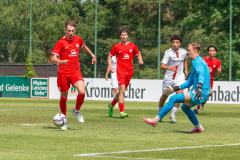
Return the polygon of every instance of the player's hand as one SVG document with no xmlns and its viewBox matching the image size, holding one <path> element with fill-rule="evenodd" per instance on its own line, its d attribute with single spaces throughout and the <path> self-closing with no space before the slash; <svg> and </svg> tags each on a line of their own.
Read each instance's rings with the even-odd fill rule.
<svg viewBox="0 0 240 160">
<path fill-rule="evenodd" d="M 107 74 L 105 75 L 105 79 L 107 82 L 109 78 Z"/>
<path fill-rule="evenodd" d="M 198 86 L 195 92 L 195 98 L 196 100 L 200 100 L 202 97 L 202 83 L 198 83 Z"/>
<path fill-rule="evenodd" d="M 174 90 L 172 86 L 169 85 L 165 87 L 167 87 L 166 93 L 168 94 L 166 95 L 169 95 L 174 92 Z"/>
<path fill-rule="evenodd" d="M 67 64 L 69 60 L 61 60 L 60 59 L 59 64 Z"/>
<path fill-rule="evenodd" d="M 176 71 L 178 67 L 176 66 L 170 66 L 169 65 L 168 70 L 170 70 L 174 72 Z"/>
<path fill-rule="evenodd" d="M 138 62 L 139 65 L 141 65 L 145 63 L 141 60 L 139 61 Z"/>
<path fill-rule="evenodd" d="M 96 57 L 95 55 L 94 57 L 93 55 L 91 64 L 95 64 L 97 62 Z"/>
<path fill-rule="evenodd" d="M 180 90 L 180 87 L 178 86 L 174 86 L 173 89 L 175 92 Z"/>
</svg>

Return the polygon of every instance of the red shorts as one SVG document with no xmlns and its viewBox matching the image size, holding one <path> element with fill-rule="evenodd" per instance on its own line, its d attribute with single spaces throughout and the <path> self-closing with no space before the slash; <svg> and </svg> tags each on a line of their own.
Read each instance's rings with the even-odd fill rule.
<svg viewBox="0 0 240 160">
<path fill-rule="evenodd" d="M 77 81 L 81 81 L 82 80 L 83 82 L 83 77 L 81 71 L 77 71 L 79 72 L 74 72 L 71 74 L 58 74 L 57 83 L 58 87 L 61 92 L 67 92 L 69 90 L 70 86 L 70 84 L 74 85 Z"/>
<path fill-rule="evenodd" d="M 117 74 L 118 84 L 121 85 L 125 85 L 125 88 L 127 88 L 133 75 L 131 74 Z"/>
</svg>

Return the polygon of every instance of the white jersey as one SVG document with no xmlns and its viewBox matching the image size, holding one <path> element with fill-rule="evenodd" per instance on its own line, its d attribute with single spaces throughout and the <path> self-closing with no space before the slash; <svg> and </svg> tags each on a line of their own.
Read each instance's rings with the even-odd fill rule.
<svg viewBox="0 0 240 160">
<path fill-rule="evenodd" d="M 167 65 L 168 66 L 177 66 L 177 70 L 175 72 L 170 70 L 166 70 L 164 78 L 164 81 L 181 81 L 185 79 L 185 76 L 183 71 L 184 67 L 184 61 L 187 57 L 187 51 L 185 49 L 181 48 L 179 48 L 178 53 L 178 57 L 176 51 L 171 48 L 167 50 L 166 50 L 163 58 L 162 63 Z"/>
<path fill-rule="evenodd" d="M 112 56 L 112 65 L 111 80 L 112 86 L 113 88 L 117 88 L 118 86 L 117 76 L 116 72 L 117 62 L 116 56 Z"/>
</svg>

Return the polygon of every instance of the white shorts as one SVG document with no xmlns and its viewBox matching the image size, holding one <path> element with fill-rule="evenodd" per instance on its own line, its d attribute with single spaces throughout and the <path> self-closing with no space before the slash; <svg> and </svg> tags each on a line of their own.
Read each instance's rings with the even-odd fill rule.
<svg viewBox="0 0 240 160">
<path fill-rule="evenodd" d="M 118 82 L 116 72 L 112 73 L 111 74 L 111 82 L 112 88 L 118 88 Z"/>
<path fill-rule="evenodd" d="M 169 85 L 173 87 L 174 86 L 178 86 L 184 83 L 185 81 L 185 79 L 177 80 L 170 80 L 164 79 L 162 85 L 162 93 L 163 95 L 167 95 L 167 90 L 168 90 L 167 86 L 169 86 Z"/>
</svg>

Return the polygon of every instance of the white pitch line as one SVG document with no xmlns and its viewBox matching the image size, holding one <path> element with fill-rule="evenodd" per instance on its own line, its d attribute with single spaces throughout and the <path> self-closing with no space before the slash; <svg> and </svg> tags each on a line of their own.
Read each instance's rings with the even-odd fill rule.
<svg viewBox="0 0 240 160">
<path fill-rule="evenodd" d="M 177 160 L 175 159 L 167 159 L 153 158 L 137 158 L 125 157 L 111 156 L 93 156 L 96 158 L 109 158 L 122 159 L 137 160 Z"/>
<path fill-rule="evenodd" d="M 89 153 L 77 154 L 73 156 L 88 157 L 94 157 L 107 155 L 118 154 L 136 153 L 147 152 L 164 151 L 175 150 L 192 149 L 200 148 L 204 148 L 219 147 L 221 147 L 236 146 L 240 146 L 240 143 L 236 143 L 234 144 L 230 144 L 214 145 L 209 145 L 193 146 L 184 146 L 180 147 L 166 148 L 149 149 L 143 150 L 130 150 L 122 151 L 110 152 L 94 153 Z"/>
<path fill-rule="evenodd" d="M 0 111 L 16 111 L 14 110 L 21 111 L 42 111 L 47 110 L 45 111 L 52 110 L 56 110 L 54 109 L 50 108 L 52 109 L 48 108 L 0 108 Z"/>
<path fill-rule="evenodd" d="M 116 156 L 93 156 L 96 158 L 111 158 L 120 159 L 124 159 L 139 160 L 177 160 L 175 159 L 166 159 L 152 158 L 136 158 L 128 157 L 124 157 L 120 156 L 122 157 Z"/>
<path fill-rule="evenodd" d="M 34 124 L 33 122 L 33 124 L 29 123 L 23 123 L 20 125 L 25 126 L 43 126 L 48 125 L 50 124 L 37 123 Z"/>
</svg>

